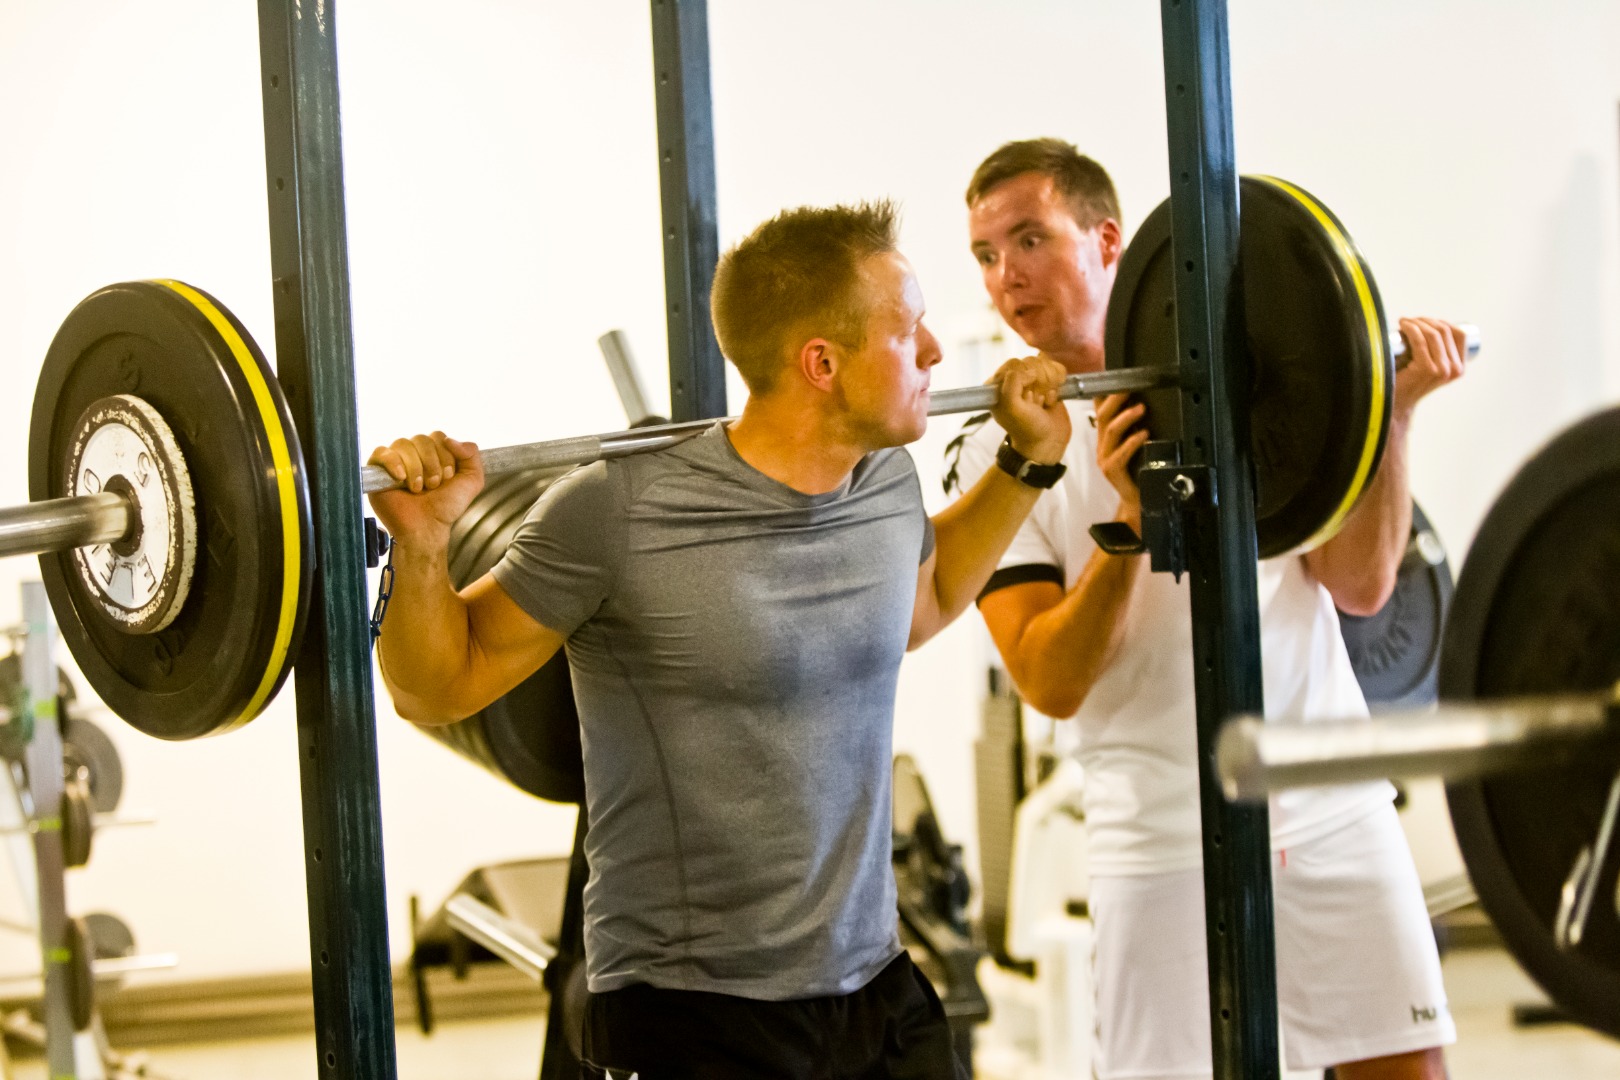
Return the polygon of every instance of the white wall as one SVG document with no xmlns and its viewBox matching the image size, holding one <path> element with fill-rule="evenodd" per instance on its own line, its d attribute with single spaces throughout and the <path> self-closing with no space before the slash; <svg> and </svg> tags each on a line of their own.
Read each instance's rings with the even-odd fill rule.
<svg viewBox="0 0 1620 1080">
<path fill-rule="evenodd" d="M 1373 264 L 1390 312 L 1438 313 L 1483 324 L 1488 350 L 1467 381 L 1426 406 L 1415 437 L 1415 488 L 1459 563 L 1470 535 L 1514 467 L 1559 426 L 1614 398 L 1620 375 L 1617 101 L 1620 97 L 1620 9 L 1607 0 L 1551 0 L 1541 5 L 1433 0 L 1384 5 L 1232 0 L 1235 117 L 1241 167 L 1294 178 L 1339 212 Z M 588 4 L 347 0 L 337 6 L 362 444 L 437 425 L 493 445 L 613 428 L 622 420 L 594 341 L 608 327 L 627 328 L 656 394 L 663 396 L 662 286 L 647 4 L 634 0 Z M 890 195 L 906 204 L 905 239 L 948 350 L 992 326 L 966 245 L 961 192 L 975 163 L 1004 139 L 1050 133 L 1070 137 L 1113 169 L 1132 228 L 1167 190 L 1156 6 L 1135 0 L 1059 2 L 711 0 L 721 237 L 728 242 L 785 204 Z M 25 501 L 24 460 L 34 376 L 56 326 L 81 296 L 116 279 L 175 275 L 213 291 L 272 350 L 254 4 L 0 1 L 0 429 L 13 466 L 0 471 L 0 506 Z M 157 811 L 160 825 L 100 835 L 95 860 L 70 883 L 74 907 L 121 912 L 146 947 L 183 953 L 182 977 L 296 969 L 308 964 L 291 694 L 244 732 L 193 744 L 158 744 L 118 724 L 131 808 Z M 467 869 L 485 861 L 567 849 L 573 814 L 509 791 L 390 716 L 379 717 L 392 940 L 402 954 L 408 893 L 435 905 Z M 970 753 L 985 658 L 982 630 L 967 619 L 905 668 L 896 742 L 920 756 L 950 836 L 972 842 Z M 27 559 L 0 563 L 0 624 L 12 621 Z M 971 351 L 958 348 L 939 378 L 945 385 L 979 378 Z M 927 476 L 952 425 L 944 423 L 916 451 Z"/>
</svg>

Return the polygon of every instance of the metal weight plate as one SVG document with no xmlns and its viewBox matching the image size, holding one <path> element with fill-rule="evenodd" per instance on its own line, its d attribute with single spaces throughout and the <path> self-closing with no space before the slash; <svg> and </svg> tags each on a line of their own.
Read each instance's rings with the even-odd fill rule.
<svg viewBox="0 0 1620 1080">
<path fill-rule="evenodd" d="M 1341 630 L 1357 680 L 1369 705 L 1392 707 L 1413 707 L 1433 703 L 1438 695 L 1438 665 L 1445 617 L 1453 591 L 1453 577 L 1443 547 L 1420 506 L 1413 502 L 1410 539 L 1397 576 L 1395 590 L 1382 609 L 1366 618 L 1338 612 Z"/>
<path fill-rule="evenodd" d="M 83 919 L 67 919 L 64 928 L 65 936 L 64 947 L 67 955 L 68 1001 L 71 1018 L 75 1031 L 83 1031 L 89 1028 L 95 1015 L 95 983 L 93 973 L 94 954 L 89 931 Z"/>
<path fill-rule="evenodd" d="M 89 942 L 93 960 L 128 958 L 136 954 L 136 945 L 133 933 L 128 924 L 115 915 L 103 912 L 91 912 L 80 919 Z M 99 994 L 116 988 L 124 981 L 121 975 L 93 976 Z"/>
<path fill-rule="evenodd" d="M 130 633 L 154 633 L 169 625 L 178 614 L 188 594 L 194 568 L 197 542 L 194 496 L 184 458 L 167 423 L 149 404 L 129 394 L 114 394 L 89 404 L 68 438 L 68 494 L 75 497 L 115 491 L 134 501 L 137 513 L 131 534 L 122 540 L 73 551 L 81 584 L 99 605 L 103 615 Z"/>
<path fill-rule="evenodd" d="M 64 866 L 68 868 L 79 868 L 88 864 L 92 852 L 94 832 L 94 804 L 87 785 L 82 780 L 74 779 L 66 783 L 62 792 L 60 819 Z"/>
<path fill-rule="evenodd" d="M 565 655 L 561 651 L 537 672 L 484 710 L 457 723 L 421 729 L 459 753 L 530 794 L 553 801 L 579 803 L 584 799 L 583 769 L 578 717 Z M 552 469 L 512 473 L 497 477 L 478 495 L 452 530 L 449 547 L 451 581 L 459 588 L 481 576 L 498 562 L 535 501 L 565 470 Z"/>
<path fill-rule="evenodd" d="M 66 671 L 58 668 L 58 715 L 61 727 L 64 778 L 69 781 L 80 778 L 87 783 L 95 813 L 112 813 L 121 801 L 123 782 L 122 763 L 115 744 L 101 728 L 83 716 L 76 699 L 76 690 Z M 16 654 L 0 655 L 0 704 L 12 702 L 21 690 L 21 657 Z M 0 738 L 0 756 L 20 760 L 26 750 L 26 740 L 13 744 Z"/>
<path fill-rule="evenodd" d="M 1369 268 L 1339 221 L 1308 193 L 1279 179 L 1247 176 L 1240 181 L 1240 269 L 1247 351 L 1251 360 L 1249 433 L 1255 472 L 1256 523 L 1259 555 L 1264 558 L 1313 547 L 1333 536 L 1377 470 L 1389 426 L 1393 372 L 1381 302 Z M 1178 354 L 1174 283 L 1178 262 L 1172 245 L 1169 201 L 1149 214 L 1122 257 L 1106 316 L 1105 347 L 1108 368 L 1177 363 Z M 1182 392 L 1172 388 L 1142 392 L 1146 426 L 1154 439 L 1179 439 L 1184 429 Z"/>
<path fill-rule="evenodd" d="M 1597 690 L 1620 679 L 1620 463 L 1620 409 L 1610 409 L 1574 425 L 1533 456 L 1499 496 L 1476 535 L 1458 580 L 1441 652 L 1440 691 L 1446 700 Z M 1620 1038 L 1620 931 L 1614 869 L 1597 886 L 1595 904 L 1580 947 L 1566 952 L 1556 946 L 1553 928 L 1561 894 L 1581 849 L 1592 842 L 1619 760 L 1583 749 L 1551 763 L 1447 787 L 1447 795 L 1458 843 L 1481 904 L 1516 959 L 1560 1007 L 1586 1024 Z"/>
<path fill-rule="evenodd" d="M 115 744 L 102 729 L 73 710 L 64 714 L 62 732 L 64 777 L 69 780 L 79 779 L 87 786 L 95 813 L 112 813 L 120 803 L 124 779 L 121 760 Z"/>
<path fill-rule="evenodd" d="M 73 491 L 75 440 L 91 405 L 122 394 L 150 408 L 169 427 L 191 485 L 195 506 L 196 554 L 188 595 L 168 624 L 154 633 L 132 633 L 133 626 L 111 615 L 104 596 L 88 585 L 76 552 L 41 555 L 42 574 L 63 636 L 90 685 L 114 712 L 145 734 L 175 741 L 231 730 L 253 719 L 278 691 L 294 660 L 310 589 L 312 532 L 301 452 L 286 404 L 268 364 L 240 323 L 210 296 L 176 281 L 146 281 L 109 286 L 84 299 L 65 320 L 48 351 L 36 389 L 30 430 L 29 485 L 33 501 L 61 497 Z M 94 567 L 105 556 L 92 549 L 86 560 Z"/>
</svg>

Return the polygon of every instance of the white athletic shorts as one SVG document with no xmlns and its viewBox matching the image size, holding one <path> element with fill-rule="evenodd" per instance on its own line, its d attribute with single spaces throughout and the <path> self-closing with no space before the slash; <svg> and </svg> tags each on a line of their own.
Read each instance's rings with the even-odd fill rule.
<svg viewBox="0 0 1620 1080">
<path fill-rule="evenodd" d="M 1448 1010 L 1437 950 L 1418 877 L 1393 805 L 1386 805 L 1323 836 L 1272 855 L 1279 1013 L 1286 1066 L 1301 1071 L 1455 1043 L 1455 1027 Z M 1162 874 L 1092 878 L 1090 904 L 1095 925 L 1094 972 L 1097 1032 L 1094 1075 L 1101 1080 L 1210 1077 L 1211 1053 L 1202 869 Z"/>
</svg>

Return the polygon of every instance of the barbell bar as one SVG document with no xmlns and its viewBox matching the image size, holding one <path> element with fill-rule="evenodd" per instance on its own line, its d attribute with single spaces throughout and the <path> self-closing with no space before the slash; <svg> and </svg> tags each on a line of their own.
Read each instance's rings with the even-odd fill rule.
<svg viewBox="0 0 1620 1080">
<path fill-rule="evenodd" d="M 1393 711 L 1369 718 L 1305 722 L 1267 722 L 1256 716 L 1236 717 L 1223 726 L 1215 747 L 1216 770 L 1227 798 L 1237 801 L 1262 801 L 1270 794 L 1287 788 L 1347 783 L 1373 779 L 1437 776 L 1449 781 L 1520 768 L 1566 754 L 1583 752 L 1606 738 L 1620 743 L 1620 688 L 1597 693 L 1536 696 L 1490 701 L 1442 704 L 1433 708 Z"/>
<path fill-rule="evenodd" d="M 104 491 L 95 494 L 54 499 L 0 509 L 0 557 L 27 555 L 119 542 L 127 537 L 139 514 L 133 496 Z M 718 421 L 709 419 L 494 448 L 482 452 L 487 476 L 537 469 L 562 468 L 658 450 L 673 446 L 712 427 Z M 1129 369 L 1068 376 L 1059 392 L 1060 399 L 1077 399 L 1174 384 L 1179 375 L 1175 368 Z M 944 390 L 930 396 L 929 416 L 987 410 L 995 404 L 998 392 L 990 385 Z M 383 467 L 366 465 L 361 471 L 361 492 L 374 493 L 400 487 Z"/>
<path fill-rule="evenodd" d="M 0 509 L 0 557 L 26 555 L 120 541 L 129 533 L 134 507 L 132 500 L 114 492 L 101 492 L 96 494 L 48 500 Z"/>
<path fill-rule="evenodd" d="M 606 434 L 577 437 L 495 448 L 482 452 L 486 476 L 526 470 L 567 467 L 667 448 L 707 430 L 717 421 L 710 419 L 639 428 Z M 1175 386 L 1179 381 L 1179 369 L 1168 365 L 1117 369 L 1067 376 L 1058 392 L 1059 399 L 1072 400 Z M 930 396 L 929 416 L 985 411 L 996 405 L 997 391 L 993 385 L 983 385 L 938 391 Z M 361 491 L 368 494 L 401 487 L 380 465 L 362 467 Z M 1399 331 L 1389 333 L 1396 369 L 1406 366 L 1411 357 L 1407 344 Z M 1480 336 L 1477 326 L 1464 325 L 1466 358 L 1472 359 L 1479 352 Z M 608 356 L 623 348 L 622 340 L 610 342 L 604 337 L 603 347 Z"/>
<path fill-rule="evenodd" d="M 673 446 L 714 426 L 716 419 L 706 419 L 593 435 L 495 448 L 482 452 L 486 475 L 588 464 L 595 461 L 623 457 Z M 1061 399 L 1079 399 L 1173 385 L 1179 378 L 1179 369 L 1166 367 L 1122 369 L 1066 377 L 1058 393 Z M 997 389 L 989 384 L 941 391 L 931 394 L 928 415 L 933 416 L 989 410 L 997 401 Z M 382 466 L 364 466 L 360 485 L 366 494 L 401 487 Z"/>
<path fill-rule="evenodd" d="M 106 490 L 92 495 L 67 497 L 0 509 L 0 557 L 22 556 L 113 543 L 126 538 L 139 512 L 134 498 Z M 535 469 L 562 468 L 669 448 L 710 428 L 717 421 L 708 419 L 493 448 L 482 452 L 486 476 Z M 1177 368 L 1153 367 L 1115 369 L 1068 376 L 1059 391 L 1060 399 L 1071 400 L 1174 386 L 1180 378 Z M 986 411 L 996 404 L 996 387 L 983 385 L 941 391 L 931 395 L 928 413 L 933 416 Z M 401 487 L 385 469 L 378 466 L 364 466 L 361 471 L 361 491 L 368 494 Z M 1390 339 L 1400 368 L 1410 356 L 1401 334 L 1393 332 Z M 1479 332 L 1467 325 L 1467 357 L 1472 358 L 1479 350 Z"/>
</svg>

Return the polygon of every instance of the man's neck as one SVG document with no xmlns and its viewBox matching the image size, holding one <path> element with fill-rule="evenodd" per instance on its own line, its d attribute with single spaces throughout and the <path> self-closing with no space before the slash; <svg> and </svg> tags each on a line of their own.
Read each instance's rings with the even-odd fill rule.
<svg viewBox="0 0 1620 1080">
<path fill-rule="evenodd" d="M 732 446 L 747 464 L 765 475 L 804 494 L 815 495 L 833 491 L 843 484 L 866 452 L 832 430 L 825 418 L 815 410 L 798 407 L 792 402 L 750 396 L 740 416 L 726 429 Z"/>
</svg>

